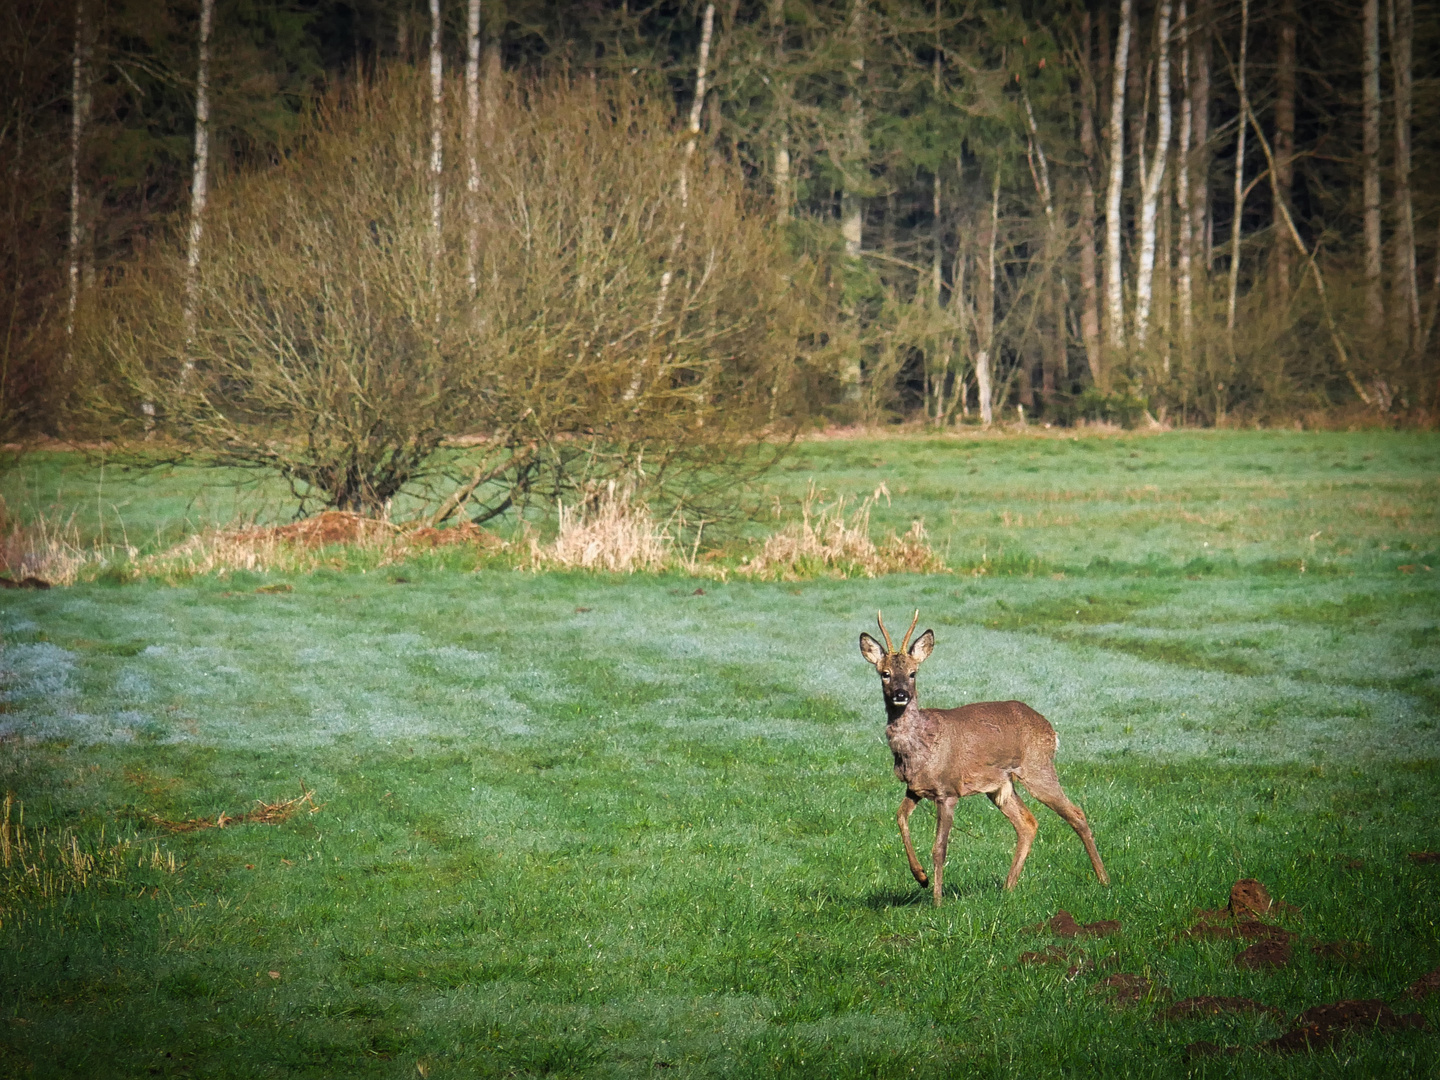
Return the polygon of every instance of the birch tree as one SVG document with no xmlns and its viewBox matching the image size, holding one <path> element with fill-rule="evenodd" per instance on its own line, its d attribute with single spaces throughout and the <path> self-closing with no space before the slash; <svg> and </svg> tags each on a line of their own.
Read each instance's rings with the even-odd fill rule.
<svg viewBox="0 0 1440 1080">
<path fill-rule="evenodd" d="M 862 82 L 865 70 L 865 0 L 852 0 L 848 31 L 851 56 L 848 66 L 845 103 L 846 113 L 842 157 L 841 230 L 847 256 L 858 257 L 863 247 L 864 206 L 862 192 L 864 185 L 859 176 L 861 169 L 869 169 L 865 133 L 865 113 Z"/>
<path fill-rule="evenodd" d="M 1395 270 L 1396 292 L 1405 305 L 1408 321 L 1407 350 L 1413 355 L 1421 334 L 1421 322 L 1417 275 L 1416 245 L 1410 175 L 1412 169 L 1413 47 L 1414 23 L 1413 0 L 1387 0 L 1391 62 L 1394 86 L 1395 188 Z"/>
<path fill-rule="evenodd" d="M 1127 68 L 1130 52 L 1132 0 L 1121 0 L 1114 64 L 1109 131 L 1109 181 L 1106 204 L 1105 299 L 1107 322 L 1106 344 L 1111 354 L 1111 363 L 1123 356 L 1126 350 L 1122 265 L 1122 208 L 1124 173 L 1124 130 Z"/>
<path fill-rule="evenodd" d="M 1249 26 L 1249 0 L 1241 0 L 1241 28 L 1236 85 L 1242 117 L 1237 125 L 1235 158 L 1233 174 L 1233 209 L 1229 250 L 1230 258 L 1227 297 L 1227 334 L 1232 364 L 1236 357 L 1235 337 L 1244 203 L 1245 199 L 1244 174 L 1244 161 L 1247 126 L 1244 119 L 1248 106 L 1247 85 L 1246 87 Z"/>
<path fill-rule="evenodd" d="M 1288 206 L 1294 181 L 1295 130 L 1296 120 L 1296 54 L 1297 16 L 1295 0 L 1281 0 L 1279 9 L 1278 44 L 1275 84 L 1274 129 L 1275 182 L 1276 202 L 1272 212 L 1272 225 L 1275 236 L 1271 266 L 1271 301 L 1277 305 L 1285 303 L 1289 297 L 1294 257 L 1293 247 L 1285 240 L 1282 222 L 1284 210 Z"/>
<path fill-rule="evenodd" d="M 439 266 L 442 247 L 443 165 L 443 83 L 442 28 L 440 0 L 430 0 L 431 27 L 429 57 L 430 83 L 430 116 L 431 136 L 430 169 L 431 266 L 432 292 L 439 289 Z"/>
<path fill-rule="evenodd" d="M 89 28 L 83 0 L 75 0 L 75 31 L 72 64 L 70 175 L 70 196 L 67 269 L 68 291 L 65 328 L 68 350 L 73 350 L 76 310 L 80 291 L 82 235 L 81 154 L 85 126 L 90 112 L 88 37 Z"/>
<path fill-rule="evenodd" d="M 989 223 L 986 236 L 986 275 L 982 278 L 977 303 L 977 326 L 978 346 L 975 362 L 980 414 L 983 423 L 987 428 L 993 421 L 993 380 L 992 363 L 995 334 L 996 254 L 998 231 L 998 212 L 1001 186 L 1000 173 L 997 165 L 994 178 Z"/>
<path fill-rule="evenodd" d="M 1097 211 L 1094 177 L 1098 160 L 1095 133 L 1096 84 L 1093 67 L 1091 14 L 1087 9 L 1081 16 L 1080 42 L 1077 49 L 1081 79 L 1080 93 L 1079 138 L 1084 165 L 1081 171 L 1081 185 L 1079 223 L 1081 302 L 1081 335 L 1092 380 L 1097 387 L 1105 387 L 1100 331 L 1100 302 L 1095 227 Z"/>
<path fill-rule="evenodd" d="M 1145 173 L 1145 146 L 1139 146 L 1142 176 L 1142 196 L 1140 220 L 1140 248 L 1136 278 L 1136 301 L 1135 328 L 1137 347 L 1145 348 L 1152 304 L 1158 210 L 1167 165 L 1172 128 L 1170 97 L 1170 53 L 1169 44 L 1171 7 L 1170 0 L 1161 0 L 1157 24 L 1157 43 L 1158 61 L 1156 66 L 1157 108 L 1157 139 L 1153 162 Z"/>
<path fill-rule="evenodd" d="M 1193 358 L 1194 314 L 1193 298 L 1194 289 L 1193 278 L 1194 224 L 1191 211 L 1191 144 L 1193 128 L 1193 96 L 1191 92 L 1191 65 L 1192 37 L 1186 0 L 1180 0 L 1178 15 L 1181 36 L 1180 48 L 1182 98 L 1175 178 L 1178 219 L 1177 240 L 1177 300 L 1181 361 L 1185 370 L 1189 372 Z"/>
<path fill-rule="evenodd" d="M 478 132 L 480 101 L 480 0 L 469 0 L 467 15 L 467 39 L 465 81 L 466 97 L 463 129 L 463 140 L 467 166 L 466 247 L 467 280 L 473 297 L 478 294 L 479 235 L 478 198 L 480 184 L 478 154 Z"/>
<path fill-rule="evenodd" d="M 186 261 L 183 318 L 185 345 L 184 367 L 187 372 L 194 366 L 190 355 L 196 331 L 204 215 L 207 201 L 208 182 L 209 118 L 209 72 L 210 52 L 209 43 L 213 18 L 214 0 L 201 0 L 199 35 L 199 50 L 195 102 L 194 150 Z M 147 412 L 147 417 L 153 410 L 153 405 Z"/>
<path fill-rule="evenodd" d="M 1363 0 L 1363 192 L 1364 271 L 1366 323 L 1371 342 L 1378 346 L 1386 332 L 1382 285 L 1380 148 L 1381 132 L 1379 0 Z"/>
</svg>

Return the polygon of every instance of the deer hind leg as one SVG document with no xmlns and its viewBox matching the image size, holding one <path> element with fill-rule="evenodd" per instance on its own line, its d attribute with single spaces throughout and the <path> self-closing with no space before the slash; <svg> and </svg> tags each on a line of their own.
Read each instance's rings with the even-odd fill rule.
<svg viewBox="0 0 1440 1080">
<path fill-rule="evenodd" d="M 1027 789 L 1041 802 L 1053 810 L 1069 824 L 1083 843 L 1097 877 L 1101 883 L 1108 886 L 1110 882 L 1097 848 L 1085 813 L 1064 794 L 1053 765 L 1032 770 L 1033 775 L 1026 775 L 1023 781 Z"/>
<path fill-rule="evenodd" d="M 1013 787 L 1011 780 L 1007 776 L 1001 788 L 987 794 L 996 807 L 1010 820 L 1017 833 L 1017 847 L 1005 885 L 1006 890 L 1013 890 L 1026 860 L 1038 829 L 1038 823 Z"/>
<path fill-rule="evenodd" d="M 942 901 L 943 876 L 947 853 L 949 836 L 951 831 L 957 800 L 954 796 L 937 800 L 937 819 L 936 836 L 932 850 L 933 882 L 933 890 L 934 906 L 939 907 Z"/>
<path fill-rule="evenodd" d="M 897 818 L 911 872 L 922 888 L 929 884 L 929 879 L 919 861 L 912 842 L 909 827 L 909 817 L 920 801 L 920 797 L 908 790 L 899 807 Z"/>
</svg>

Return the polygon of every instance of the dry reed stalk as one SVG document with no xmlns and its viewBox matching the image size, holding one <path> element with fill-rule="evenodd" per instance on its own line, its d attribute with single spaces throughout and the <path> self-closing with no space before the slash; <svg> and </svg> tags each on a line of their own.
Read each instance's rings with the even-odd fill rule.
<svg viewBox="0 0 1440 1080">
<path fill-rule="evenodd" d="M 668 527 L 657 524 L 645 503 L 636 500 L 633 485 L 617 486 L 612 479 L 602 493 L 593 493 L 572 506 L 559 505 L 559 526 L 557 536 L 551 544 L 542 546 L 532 538 L 530 542 L 530 562 L 533 569 L 545 567 L 575 568 L 630 573 L 640 570 L 662 570 L 672 557 L 674 542 Z"/>
<path fill-rule="evenodd" d="M 50 519 L 42 516 L 26 523 L 9 518 L 4 502 L 0 498 L 0 572 L 6 576 L 0 579 L 0 587 L 46 588 L 52 585 L 72 585 L 87 569 L 102 568 L 110 562 L 105 550 L 98 542 L 88 547 L 83 544 L 73 514 L 68 520 Z"/>
<path fill-rule="evenodd" d="M 819 504 L 819 492 L 812 484 L 801 504 L 801 518 L 766 539 L 759 552 L 740 565 L 740 574 L 770 580 L 795 580 L 814 576 L 873 577 L 894 572 L 934 573 L 946 570 L 942 559 L 931 549 L 922 521 L 916 520 L 902 537 L 893 534 L 878 547 L 870 537 L 870 513 L 875 502 L 885 491 L 879 488 L 846 515 L 847 498 L 841 495 L 831 504 Z"/>
</svg>

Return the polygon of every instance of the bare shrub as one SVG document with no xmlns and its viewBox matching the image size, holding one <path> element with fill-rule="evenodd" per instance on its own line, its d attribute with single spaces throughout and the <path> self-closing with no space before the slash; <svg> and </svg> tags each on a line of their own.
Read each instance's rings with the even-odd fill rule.
<svg viewBox="0 0 1440 1080">
<path fill-rule="evenodd" d="M 95 293 L 84 336 L 87 353 L 107 360 L 94 379 L 93 412 L 137 436 L 148 433 L 144 404 L 154 404 L 156 433 L 206 460 L 278 472 L 303 503 L 376 515 L 402 490 L 436 502 L 458 488 L 465 497 L 443 505 L 442 517 L 470 499 L 477 523 L 536 497 L 553 501 L 644 463 L 648 498 L 690 503 L 734 501 L 735 478 L 769 460 L 748 452 L 792 427 L 816 352 L 805 296 L 819 288 L 815 264 L 790 256 L 779 233 L 752 206 L 739 169 L 717 161 L 692 164 L 687 201 L 675 183 L 680 157 L 670 102 L 626 79 L 575 84 L 562 77 L 513 84 L 500 97 L 494 137 L 481 154 L 482 190 L 469 200 L 459 170 L 448 171 L 444 239 L 436 256 L 430 225 L 427 117 L 418 73 L 399 66 L 333 94 L 314 115 L 301 149 L 273 169 L 232 179 L 217 190 L 207 223 L 195 337 L 185 342 L 179 247 Z M 479 295 L 472 295 L 465 272 L 467 215 L 473 212 L 480 234 Z M 458 124 L 451 124 L 449 161 L 457 160 Z M 448 438 L 463 434 L 461 449 L 440 453 Z"/>
<path fill-rule="evenodd" d="M 872 506 L 884 492 L 883 486 L 846 513 L 847 498 L 842 495 L 824 505 L 813 483 L 801 503 L 801 518 L 765 539 L 760 551 L 740 565 L 739 574 L 770 580 L 795 580 L 811 577 L 870 577 L 899 572 L 928 573 L 945 571 L 943 560 L 931 550 L 922 521 L 916 520 L 902 537 L 893 533 L 878 546 L 870 537 L 870 518 Z"/>
</svg>

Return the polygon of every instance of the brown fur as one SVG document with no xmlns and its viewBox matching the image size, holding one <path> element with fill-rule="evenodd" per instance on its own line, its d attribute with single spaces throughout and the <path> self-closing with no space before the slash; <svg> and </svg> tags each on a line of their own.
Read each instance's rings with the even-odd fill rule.
<svg viewBox="0 0 1440 1080">
<path fill-rule="evenodd" d="M 984 792 L 1017 830 L 1017 846 L 1005 887 L 1015 887 L 1039 826 L 1014 786 L 1017 781 L 1070 824 L 1082 841 L 1100 882 L 1110 884 L 1084 813 L 1063 792 L 1053 763 L 1058 741 L 1053 727 L 1039 712 L 1018 701 L 976 703 L 953 709 L 923 709 L 918 706 L 915 679 L 918 668 L 934 647 L 934 634 L 928 629 L 906 648 L 918 618 L 918 611 L 899 649 L 894 649 L 881 619 L 885 648 L 867 633 L 860 634 L 860 651 L 881 677 L 887 712 L 886 739 L 893 753 L 895 774 L 907 787 L 896 817 L 912 873 L 921 886 L 932 885 L 935 905 L 941 904 L 943 871 L 956 802 L 962 797 Z M 923 798 L 937 804 L 937 832 L 932 852 L 933 882 L 920 865 L 909 833 L 909 815 Z"/>
</svg>

